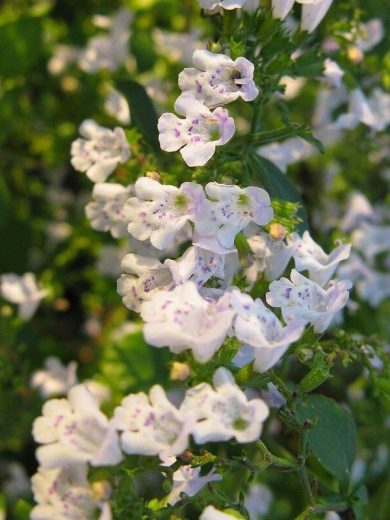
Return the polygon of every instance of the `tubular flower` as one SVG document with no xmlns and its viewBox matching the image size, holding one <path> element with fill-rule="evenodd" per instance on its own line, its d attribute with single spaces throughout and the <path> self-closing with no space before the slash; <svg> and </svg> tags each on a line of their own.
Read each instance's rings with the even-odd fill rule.
<svg viewBox="0 0 390 520">
<path fill-rule="evenodd" d="M 163 113 L 159 119 L 158 124 L 160 146 L 165 151 L 171 152 L 179 150 L 187 165 L 191 167 L 204 165 L 213 155 L 217 146 L 227 143 L 233 136 L 235 132 L 235 126 L 233 118 L 229 117 L 228 111 L 220 107 L 216 108 L 213 112 L 199 101 L 190 93 L 185 92 L 176 100 L 174 108 L 176 112 L 184 117 L 184 119 L 178 117 L 172 113 Z"/>
</svg>

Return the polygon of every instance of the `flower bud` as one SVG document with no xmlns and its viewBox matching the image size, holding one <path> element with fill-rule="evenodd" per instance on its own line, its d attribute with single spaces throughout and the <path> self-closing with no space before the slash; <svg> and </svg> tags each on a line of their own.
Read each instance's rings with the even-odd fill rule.
<svg viewBox="0 0 390 520">
<path fill-rule="evenodd" d="M 269 232 L 270 236 L 273 240 L 282 240 L 284 239 L 286 235 L 286 231 L 285 227 L 281 224 L 276 222 L 270 224 L 269 228 Z"/>
<path fill-rule="evenodd" d="M 354 46 L 350 46 L 347 50 L 347 56 L 350 61 L 355 64 L 361 63 L 362 62 L 364 58 L 364 54 L 363 53 L 358 47 Z"/>
<path fill-rule="evenodd" d="M 173 362 L 171 366 L 170 375 L 170 379 L 173 380 L 183 381 L 189 377 L 190 373 L 190 367 L 185 363 L 177 362 Z"/>
<path fill-rule="evenodd" d="M 160 182 L 161 178 L 160 174 L 158 172 L 154 171 L 149 171 L 145 173 L 145 176 L 154 180 L 158 182 Z"/>
</svg>

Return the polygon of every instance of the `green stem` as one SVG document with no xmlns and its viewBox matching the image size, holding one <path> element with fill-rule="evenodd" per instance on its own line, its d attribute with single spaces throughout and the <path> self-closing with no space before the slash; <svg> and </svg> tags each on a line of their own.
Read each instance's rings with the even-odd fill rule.
<svg viewBox="0 0 390 520">
<path fill-rule="evenodd" d="M 310 518 L 312 514 L 324 513 L 329 512 L 342 512 L 347 510 L 349 506 L 346 502 L 342 502 L 338 503 L 333 503 L 312 505 L 307 507 L 304 511 L 295 518 L 295 520 L 306 520 Z"/>
<path fill-rule="evenodd" d="M 263 460 L 276 468 L 281 469 L 288 471 L 298 471 L 299 467 L 296 463 L 280 457 L 278 457 L 272 454 L 260 439 L 256 444 L 256 445 L 260 452 L 263 457 Z"/>
<path fill-rule="evenodd" d="M 225 9 L 223 13 L 223 34 L 222 32 L 223 43 L 225 51 L 231 52 L 230 51 L 230 37 L 232 33 L 232 30 L 234 26 L 235 16 L 234 10 L 227 10 Z"/>
<path fill-rule="evenodd" d="M 307 434 L 304 428 L 301 433 L 300 440 L 300 445 L 298 457 L 298 462 L 299 468 L 298 473 L 299 477 L 305 496 L 307 502 L 310 506 L 314 506 L 314 499 L 309 480 L 306 468 L 307 448 L 307 440 L 306 436 Z"/>
</svg>

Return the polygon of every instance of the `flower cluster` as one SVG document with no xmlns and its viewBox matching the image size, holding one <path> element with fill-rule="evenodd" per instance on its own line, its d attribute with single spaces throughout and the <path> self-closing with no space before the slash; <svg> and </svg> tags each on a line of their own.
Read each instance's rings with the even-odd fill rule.
<svg viewBox="0 0 390 520">
<path fill-rule="evenodd" d="M 33 511 L 33 518 L 50 518 L 49 514 L 56 514 L 60 518 L 68 518 L 66 511 L 72 511 L 81 518 L 91 518 L 100 509 L 101 513 L 100 520 L 109 519 L 109 507 L 104 497 L 97 499 L 86 479 L 87 463 L 93 466 L 116 465 L 122 460 L 122 451 L 128 454 L 157 455 L 165 462 L 172 456 L 181 454 L 188 448 L 190 434 L 198 445 L 208 442 L 225 441 L 234 438 L 240 443 L 252 442 L 260 437 L 262 425 L 269 413 L 267 405 L 259 398 L 249 400 L 237 385 L 231 373 L 222 367 L 214 373 L 213 386 L 202 383 L 188 390 L 179 408 L 175 407 L 168 399 L 162 387 L 155 385 L 148 394 L 141 393 L 128 395 L 115 410 L 113 418 L 109 420 L 99 409 L 97 403 L 85 385 L 76 385 L 69 390 L 67 399 L 53 399 L 44 404 L 43 415 L 35 420 L 33 427 L 33 438 L 41 445 L 37 450 L 37 458 L 41 466 L 33 479 L 33 491 L 38 504 Z M 221 479 L 213 471 L 206 477 L 199 476 L 199 470 L 184 466 L 173 475 L 174 486 L 167 498 L 167 503 L 174 504 L 180 499 L 180 493 L 185 492 L 191 496 L 197 493 L 206 483 Z"/>
<path fill-rule="evenodd" d="M 374 208 L 362 194 L 356 193 L 351 196 L 348 209 L 340 223 L 342 229 L 346 232 L 350 231 L 353 253 L 347 262 L 339 268 L 338 273 L 339 278 L 347 278 L 354 282 L 357 295 L 363 300 L 367 301 L 374 308 L 390 297 L 390 274 L 389 270 L 390 246 L 390 225 L 386 223 L 389 217 L 383 208 Z"/>
<path fill-rule="evenodd" d="M 29 320 L 34 314 L 43 298 L 47 295 L 47 291 L 39 286 L 33 273 L 25 273 L 24 275 L 20 276 L 14 273 L 9 273 L 0 275 L 0 294 L 3 298 L 11 303 L 18 305 L 19 316 L 24 320 Z"/>
<path fill-rule="evenodd" d="M 176 101 L 174 109 L 183 119 L 171 113 L 163 113 L 158 123 L 160 145 L 163 150 L 170 152 L 179 150 L 188 166 L 203 166 L 213 155 L 217 146 L 227 143 L 233 136 L 235 132 L 235 125 L 227 110 L 221 106 L 232 102 L 240 97 L 247 102 L 255 99 L 259 92 L 253 80 L 254 65 L 244 57 L 239 57 L 234 61 L 226 55 L 213 53 L 206 50 L 196 50 L 193 55 L 194 68 L 185 68 L 179 75 L 179 86 L 182 93 Z M 238 7 L 230 2 L 230 8 Z"/>
</svg>

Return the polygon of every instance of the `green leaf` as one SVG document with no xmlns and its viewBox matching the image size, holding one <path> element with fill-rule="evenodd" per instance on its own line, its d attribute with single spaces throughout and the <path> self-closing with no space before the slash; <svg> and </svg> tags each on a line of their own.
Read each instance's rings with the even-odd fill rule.
<svg viewBox="0 0 390 520">
<path fill-rule="evenodd" d="M 307 213 L 303 206 L 301 197 L 297 189 L 284 173 L 273 163 L 268 160 L 253 153 L 248 156 L 250 170 L 252 175 L 251 181 L 255 185 L 260 185 L 268 192 L 271 198 L 275 198 L 291 202 L 300 203 L 300 207 L 297 213 L 302 222 L 296 229 L 301 233 L 308 229 Z"/>
<path fill-rule="evenodd" d="M 146 141 L 156 150 L 160 150 L 158 138 L 157 119 L 157 115 L 151 100 L 142 85 L 132 80 L 119 80 L 116 84 L 117 89 L 123 94 L 128 102 L 130 108 L 132 121 Z"/>
<path fill-rule="evenodd" d="M 334 401 L 321 395 L 313 395 L 297 405 L 297 416 L 302 424 L 306 421 L 311 421 L 316 423 L 308 430 L 307 437 L 309 446 L 313 454 L 324 468 L 341 482 L 343 487 L 347 487 L 350 479 L 350 470 L 356 454 L 356 428 L 354 420 L 350 413 L 343 408 Z"/>
</svg>

